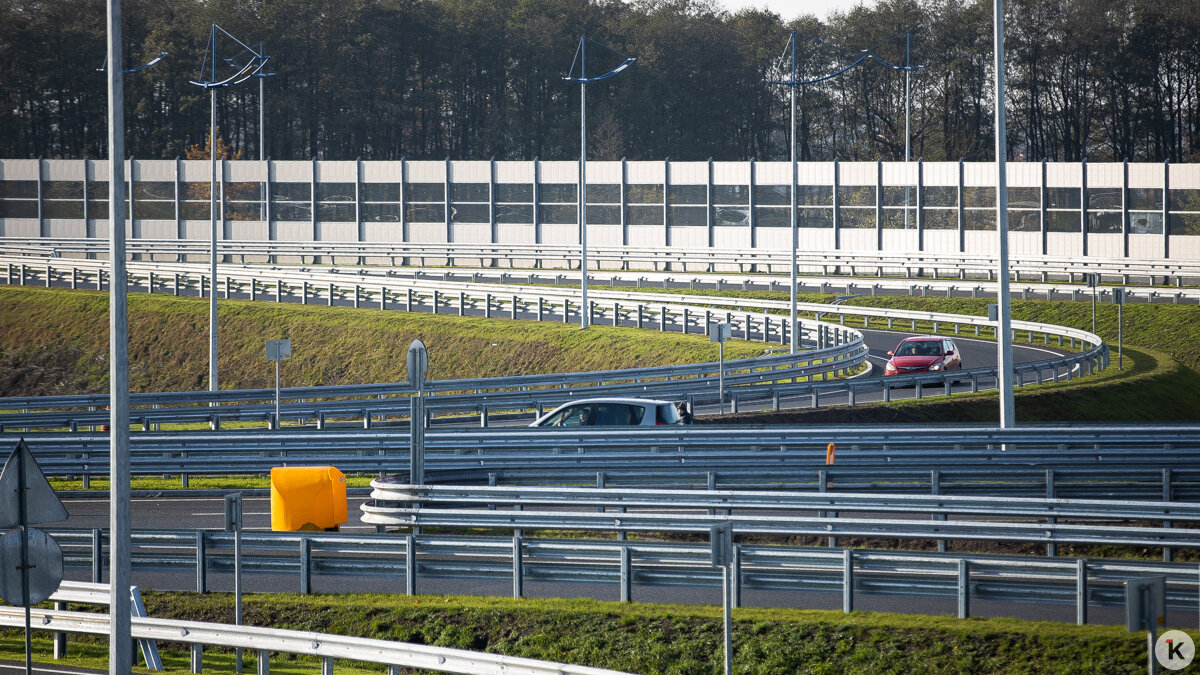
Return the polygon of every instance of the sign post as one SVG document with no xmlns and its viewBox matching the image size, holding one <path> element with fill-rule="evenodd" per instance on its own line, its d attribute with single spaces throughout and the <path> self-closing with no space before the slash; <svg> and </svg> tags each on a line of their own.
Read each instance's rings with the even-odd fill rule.
<svg viewBox="0 0 1200 675">
<path fill-rule="evenodd" d="M 407 353 L 406 364 L 409 382 L 415 392 L 410 402 L 410 484 L 419 485 L 424 483 L 423 469 L 425 413 L 423 390 L 429 367 L 429 361 L 427 349 L 419 339 L 414 339 L 411 344 Z"/>
<path fill-rule="evenodd" d="M 732 675 L 732 609 L 733 581 L 732 577 L 733 563 L 732 527 L 729 522 L 724 524 L 712 526 L 710 530 L 710 539 L 712 555 L 712 565 L 722 569 L 723 585 L 724 652 L 724 675 Z"/>
<path fill-rule="evenodd" d="M 725 341 L 731 339 L 731 324 L 727 323 L 715 323 L 709 325 L 709 330 L 710 342 L 716 342 L 719 346 L 719 384 L 720 414 L 724 415 L 724 391 L 723 386 L 724 364 L 723 346 Z"/>
<path fill-rule="evenodd" d="M 58 588 L 63 576 L 62 550 L 55 540 L 30 525 L 65 520 L 69 515 L 24 442 L 19 440 L 0 472 L 0 529 L 17 527 L 0 538 L 0 597 L 25 609 L 25 631 L 26 671 L 32 673 L 30 606 L 43 602 Z"/>
<path fill-rule="evenodd" d="M 1125 302 L 1125 298 L 1126 292 L 1124 288 L 1114 288 L 1112 298 L 1113 303 L 1117 305 L 1118 315 L 1118 369 L 1123 371 L 1122 329 L 1122 307 Z"/>
<path fill-rule="evenodd" d="M 1087 284 L 1092 291 L 1092 333 L 1096 333 L 1096 315 L 1097 289 L 1099 282 L 1100 275 L 1095 273 L 1087 273 Z"/>
<path fill-rule="evenodd" d="M 274 429 L 279 430 L 281 426 L 280 415 L 280 362 L 286 360 L 290 360 L 291 354 L 290 338 L 281 340 L 268 340 L 266 343 L 266 358 L 275 362 L 275 408 Z"/>
</svg>

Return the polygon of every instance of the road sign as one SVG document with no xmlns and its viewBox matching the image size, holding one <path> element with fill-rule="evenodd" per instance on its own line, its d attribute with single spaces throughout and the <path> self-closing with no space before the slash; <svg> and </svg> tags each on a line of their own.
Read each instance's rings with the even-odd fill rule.
<svg viewBox="0 0 1200 675">
<path fill-rule="evenodd" d="M 266 356 L 267 360 L 277 361 L 290 360 L 291 352 L 290 339 L 283 339 L 281 340 L 270 340 L 266 341 Z"/>
<path fill-rule="evenodd" d="M 1113 288 L 1112 291 L 1112 302 L 1119 305 L 1124 304 L 1125 300 L 1126 290 L 1123 288 Z"/>
<path fill-rule="evenodd" d="M 1165 600 L 1165 576 L 1130 579 L 1125 581 L 1127 631 L 1134 632 L 1145 630 L 1152 631 L 1165 626 L 1166 611 Z"/>
<path fill-rule="evenodd" d="M 731 323 L 714 323 L 709 325 L 709 332 L 710 342 L 722 343 L 731 339 L 732 329 Z"/>
<path fill-rule="evenodd" d="M 28 562 L 29 604 L 23 602 L 22 579 L 22 530 L 14 529 L 0 537 L 0 597 L 15 606 L 30 606 L 42 603 L 56 591 L 63 579 L 63 559 L 61 547 L 55 540 L 43 531 L 33 528 L 28 528 Z"/>
<path fill-rule="evenodd" d="M 26 525 L 63 521 L 69 517 L 67 511 L 51 487 L 36 461 L 23 441 L 19 441 L 9 457 L 0 476 L 0 530 L 20 525 L 20 506 L 18 499 L 23 492 L 25 499 Z M 22 465 L 24 476 L 20 476 Z M 23 453 L 23 459 L 18 453 Z"/>
<path fill-rule="evenodd" d="M 418 392 L 422 391 L 426 378 L 429 366 L 428 352 L 421 340 L 415 338 L 410 345 L 407 353 L 406 364 L 409 384 Z"/>
<path fill-rule="evenodd" d="M 732 561 L 732 526 L 727 523 L 719 525 L 715 525 L 710 528 L 710 537 L 712 564 L 715 567 L 723 567 L 729 565 Z"/>
</svg>

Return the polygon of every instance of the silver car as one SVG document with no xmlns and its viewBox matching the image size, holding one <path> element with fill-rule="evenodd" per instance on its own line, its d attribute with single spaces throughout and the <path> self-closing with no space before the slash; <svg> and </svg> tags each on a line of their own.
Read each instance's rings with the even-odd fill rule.
<svg viewBox="0 0 1200 675">
<path fill-rule="evenodd" d="M 591 398 L 566 403 L 545 414 L 528 426 L 533 427 L 635 426 L 648 426 L 684 424 L 675 402 L 660 400 L 629 398 Z"/>
</svg>

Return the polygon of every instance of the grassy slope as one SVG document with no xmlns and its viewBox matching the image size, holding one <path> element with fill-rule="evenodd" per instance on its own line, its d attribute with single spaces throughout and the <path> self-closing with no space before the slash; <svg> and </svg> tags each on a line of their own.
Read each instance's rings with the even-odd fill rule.
<svg viewBox="0 0 1200 675">
<path fill-rule="evenodd" d="M 273 387 L 273 372 L 263 353 L 265 339 L 291 338 L 295 357 L 283 367 L 283 384 L 297 386 L 403 381 L 406 349 L 419 336 L 431 351 L 432 377 L 438 379 L 599 370 L 717 360 L 717 348 L 704 337 L 600 326 L 582 332 L 572 325 L 530 321 L 485 321 L 457 316 L 239 301 L 221 301 L 219 319 L 221 388 Z M 94 292 L 0 287 L 0 396 L 106 391 L 108 370 L 107 295 Z M 200 390 L 207 387 L 208 311 L 207 300 L 136 294 L 130 296 L 130 378 L 132 391 Z M 737 340 L 725 346 L 729 360 L 761 355 L 762 345 Z"/>
<path fill-rule="evenodd" d="M 550 600 L 428 596 L 362 595 L 312 596 L 247 595 L 243 609 L 247 624 L 371 637 L 507 654 L 643 673 L 720 673 L 721 667 L 722 624 L 720 607 L 610 603 L 588 600 Z M 1082 626 L 1001 619 L 956 620 L 952 618 L 784 609 L 746 609 L 734 612 L 734 671 L 740 673 L 959 673 L 972 672 L 1041 673 L 1136 673 L 1145 670 L 1144 635 L 1127 633 L 1119 626 Z M 227 594 L 146 594 L 150 616 L 233 622 L 232 600 Z M 205 671 L 218 660 L 206 652 Z M 272 672 L 284 672 L 281 663 L 272 662 Z M 38 647 L 43 655 L 50 649 L 47 640 Z"/>
</svg>

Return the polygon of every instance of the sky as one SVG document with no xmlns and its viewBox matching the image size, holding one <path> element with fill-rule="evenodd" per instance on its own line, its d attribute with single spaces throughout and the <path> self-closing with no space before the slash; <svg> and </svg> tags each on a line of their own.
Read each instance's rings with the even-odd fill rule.
<svg viewBox="0 0 1200 675">
<path fill-rule="evenodd" d="M 861 4 L 873 5 L 875 0 L 716 0 L 732 13 L 743 8 L 765 8 L 781 16 L 785 22 L 795 18 L 801 14 L 814 14 L 822 19 L 826 19 L 831 12 L 836 9 L 845 10 Z"/>
</svg>

